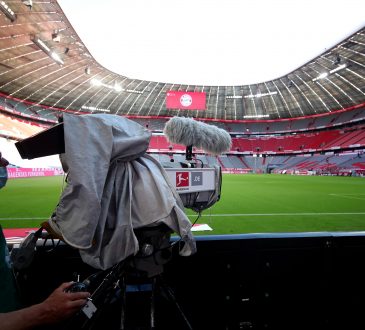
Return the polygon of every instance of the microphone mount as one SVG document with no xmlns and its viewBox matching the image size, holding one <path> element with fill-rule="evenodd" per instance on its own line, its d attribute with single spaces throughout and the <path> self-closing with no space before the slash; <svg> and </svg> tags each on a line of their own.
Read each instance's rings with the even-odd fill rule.
<svg viewBox="0 0 365 330">
<path fill-rule="evenodd" d="M 187 146 L 186 147 L 186 151 L 185 158 L 187 161 L 191 161 L 193 158 L 193 146 L 191 145 Z"/>
</svg>

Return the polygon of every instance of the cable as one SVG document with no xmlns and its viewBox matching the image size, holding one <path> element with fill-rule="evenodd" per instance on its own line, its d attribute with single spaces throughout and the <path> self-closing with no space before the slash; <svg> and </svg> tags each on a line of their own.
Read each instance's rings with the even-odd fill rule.
<svg viewBox="0 0 365 330">
<path fill-rule="evenodd" d="M 204 164 L 202 160 L 198 158 L 196 158 L 196 161 L 199 161 L 201 163 L 201 167 L 199 168 L 204 168 Z"/>
<path fill-rule="evenodd" d="M 171 243 L 169 247 L 164 248 L 162 249 L 170 248 L 177 244 L 181 242 L 183 238 L 181 236 L 180 239 L 172 243 Z M 198 212 L 198 215 L 194 222 L 192 224 L 192 228 L 196 223 L 201 217 L 201 212 Z"/>
</svg>

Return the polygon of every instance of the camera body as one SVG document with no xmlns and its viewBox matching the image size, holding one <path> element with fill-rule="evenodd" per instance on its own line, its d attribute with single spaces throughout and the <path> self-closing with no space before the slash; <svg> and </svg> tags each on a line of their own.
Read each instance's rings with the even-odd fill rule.
<svg viewBox="0 0 365 330">
<path fill-rule="evenodd" d="M 189 208 L 197 212 L 200 212 L 210 207 L 220 199 L 222 178 L 221 169 L 219 166 L 209 167 L 201 167 L 191 166 L 190 168 L 186 167 L 176 168 L 165 168 L 171 184 L 175 189 L 179 195 L 184 205 L 184 207 Z"/>
</svg>

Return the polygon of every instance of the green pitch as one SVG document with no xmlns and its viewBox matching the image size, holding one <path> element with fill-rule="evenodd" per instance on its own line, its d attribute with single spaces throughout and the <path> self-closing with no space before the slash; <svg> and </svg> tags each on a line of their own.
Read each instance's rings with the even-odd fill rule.
<svg viewBox="0 0 365 330">
<path fill-rule="evenodd" d="M 207 224 L 214 229 L 209 232 L 199 232 L 195 234 L 225 234 L 279 232 L 347 231 L 365 231 L 365 178 L 343 177 L 330 177 L 275 175 L 223 175 L 223 182 L 221 200 L 214 205 L 211 209 L 203 211 L 203 216 L 197 222 Z M 0 222 L 4 228 L 21 227 L 31 228 L 36 227 L 50 216 L 58 202 L 62 189 L 63 177 L 44 177 L 40 178 L 17 179 L 9 180 L 7 186 L 0 190 Z M 187 210 L 189 217 L 193 222 L 196 216 L 192 211 Z"/>
</svg>

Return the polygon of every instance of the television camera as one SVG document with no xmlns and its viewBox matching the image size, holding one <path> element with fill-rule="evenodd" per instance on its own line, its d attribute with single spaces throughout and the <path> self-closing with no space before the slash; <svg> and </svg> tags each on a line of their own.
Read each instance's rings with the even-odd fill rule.
<svg viewBox="0 0 365 330">
<path fill-rule="evenodd" d="M 170 142 L 186 146 L 185 158 L 185 162 L 163 163 L 162 164 L 166 171 L 173 186 L 180 196 L 185 207 L 198 212 L 208 208 L 218 201 L 220 197 L 222 180 L 221 171 L 219 165 L 210 166 L 194 158 L 193 147 L 199 148 L 208 153 L 214 155 L 218 155 L 229 150 L 231 146 L 231 137 L 227 132 L 214 126 L 193 120 L 195 119 L 180 117 L 173 117 L 166 124 L 163 132 Z M 62 119 L 60 123 L 51 128 L 16 143 L 17 150 L 23 159 L 32 159 L 57 154 L 65 154 L 64 129 Z"/>
<path fill-rule="evenodd" d="M 172 292 L 163 282 L 161 276 L 164 266 L 171 258 L 173 245 L 179 246 L 184 237 L 178 239 L 171 243 L 171 235 L 174 231 L 171 227 L 163 223 L 156 225 L 147 222 L 145 226 L 140 225 L 133 228 L 134 234 L 138 241 L 136 250 L 109 267 L 92 267 L 104 269 L 91 275 L 83 281 L 76 282 L 69 290 L 73 291 L 84 290 L 92 291 L 91 299 L 67 328 L 92 329 L 95 325 L 105 306 L 115 300 L 117 288 L 121 302 L 121 330 L 126 323 L 125 299 L 128 288 L 128 281 L 151 281 L 152 288 L 158 284 L 165 294 L 174 303 L 188 328 L 192 327 L 183 313 Z M 161 171 L 173 193 L 179 197 L 184 207 L 189 208 L 199 213 L 216 203 L 220 198 L 222 179 L 221 171 L 219 166 L 207 166 L 193 156 L 193 145 L 209 153 L 217 155 L 230 149 L 231 139 L 227 132 L 216 127 L 195 121 L 189 118 L 174 117 L 165 124 L 164 133 L 171 143 L 181 144 L 186 146 L 185 162 L 163 163 Z M 31 159 L 56 154 L 64 154 L 70 147 L 66 148 L 67 133 L 64 126 L 66 123 L 62 122 L 49 129 L 16 143 L 17 148 L 22 158 Z M 18 250 L 14 250 L 13 258 L 19 272 L 24 268 L 20 257 L 28 254 L 22 252 L 22 245 Z M 122 128 L 128 127 L 130 120 L 112 115 L 98 115 L 103 120 L 111 116 L 124 121 Z M 30 246 L 34 249 L 34 243 L 40 235 L 38 230 L 37 235 L 31 239 L 27 239 L 23 250 Z M 151 329 L 154 325 L 154 302 L 152 298 L 151 303 Z M 54 235 L 53 229 L 46 226 L 47 232 Z M 61 239 L 69 244 L 70 240 L 61 235 Z M 151 158 L 147 158 L 144 163 L 152 162 Z M 76 116 L 78 117 L 97 116 L 97 115 Z M 140 144 L 146 142 L 141 140 L 137 139 Z M 97 141 L 97 146 L 102 145 Z M 80 250 L 81 256 L 84 250 Z"/>
</svg>

